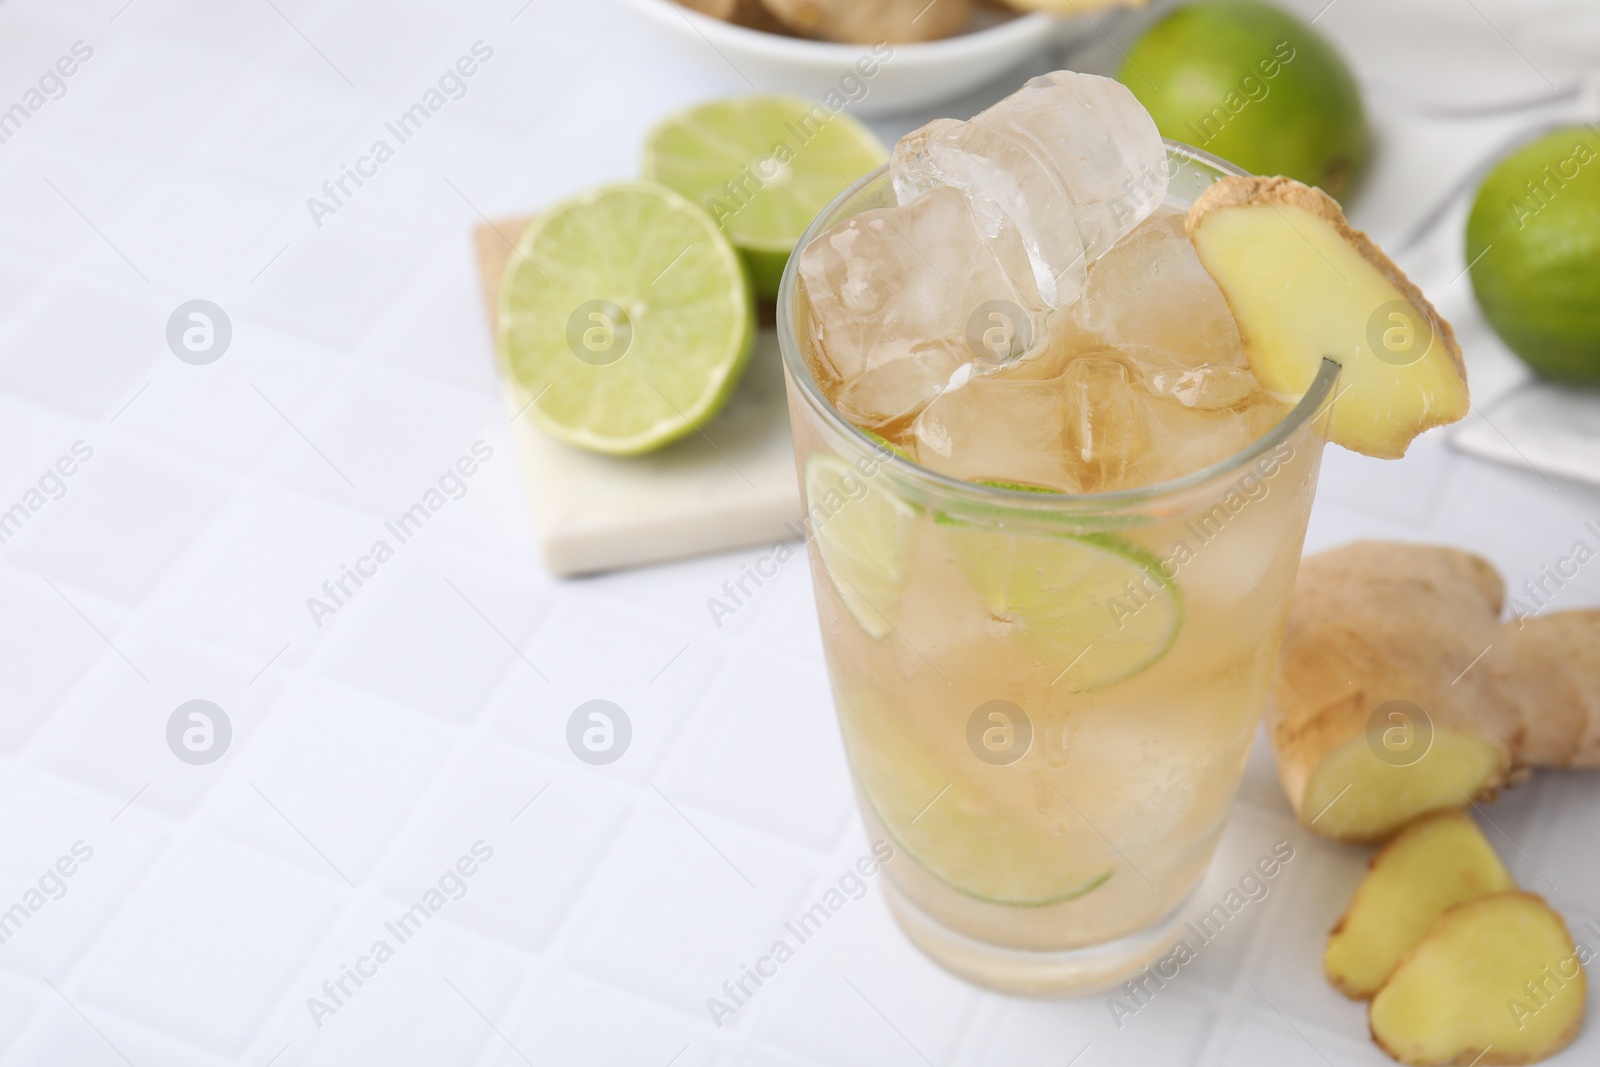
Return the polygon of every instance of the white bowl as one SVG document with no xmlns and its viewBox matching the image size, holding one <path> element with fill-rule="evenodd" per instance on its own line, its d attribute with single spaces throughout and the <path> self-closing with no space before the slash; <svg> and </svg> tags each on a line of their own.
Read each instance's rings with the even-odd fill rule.
<svg viewBox="0 0 1600 1067">
<path fill-rule="evenodd" d="M 862 77 L 858 62 L 875 60 L 873 46 L 821 42 L 764 32 L 726 23 L 697 13 L 668 0 L 620 0 L 625 6 L 648 20 L 684 52 L 703 62 L 731 65 L 762 91 L 790 92 L 819 101 L 832 91 L 848 99 L 853 94 L 861 94 L 847 106 L 858 115 L 875 116 L 914 111 L 960 96 L 1029 59 L 1047 46 L 1068 44 L 1090 32 L 1090 21 L 1080 18 L 1066 21 L 1044 14 L 1024 14 L 937 41 L 891 45 L 892 53 L 878 64 L 871 77 Z"/>
</svg>

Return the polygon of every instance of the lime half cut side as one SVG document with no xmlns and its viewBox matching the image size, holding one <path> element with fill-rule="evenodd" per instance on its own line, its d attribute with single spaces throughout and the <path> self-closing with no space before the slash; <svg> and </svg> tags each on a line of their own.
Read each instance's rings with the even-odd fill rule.
<svg viewBox="0 0 1600 1067">
<path fill-rule="evenodd" d="M 849 115 L 797 97 L 762 94 L 703 103 L 662 121 L 647 137 L 642 165 L 645 176 L 667 185 L 706 208 L 748 260 L 759 296 L 775 297 L 785 263 L 809 223 L 850 184 L 886 161 L 888 153 L 870 130 Z"/>
<path fill-rule="evenodd" d="M 629 181 L 596 188 L 550 208 L 527 227 L 506 267 L 498 299 L 496 348 L 507 378 L 515 384 L 519 406 L 543 429 L 569 444 L 601 453 L 628 455 L 650 451 L 698 429 L 713 417 L 730 394 L 748 358 L 755 334 L 752 292 L 737 253 L 711 218 L 685 198 L 653 182 Z"/>
<path fill-rule="evenodd" d="M 1021 907 L 1042 907 L 1077 899 L 1104 884 L 1117 869 L 1106 856 L 1077 848 L 1037 810 L 1003 809 L 983 796 L 983 784 L 965 776 L 975 770 L 970 752 L 952 749 L 943 760 L 907 726 L 878 718 L 867 708 L 846 708 L 842 718 L 859 784 L 874 813 L 896 845 L 940 882 L 968 896 L 989 903 Z M 1030 794 L 1037 784 L 1002 780 L 1013 776 L 1041 774 L 1014 767 L 982 768 L 1003 791 Z"/>
<path fill-rule="evenodd" d="M 1112 533 L 1027 536 L 974 526 L 945 528 L 957 562 L 995 616 L 1020 627 L 1039 664 L 1059 673 L 1056 680 L 1070 691 L 1099 690 L 1135 676 L 1164 656 L 1174 643 L 1183 620 L 1182 599 L 1177 585 L 1165 575 L 1161 562 L 1145 547 Z"/>
<path fill-rule="evenodd" d="M 892 631 L 907 576 L 915 510 L 886 487 L 875 483 L 846 461 L 829 453 L 814 453 L 805 463 L 805 501 L 813 538 L 829 577 L 846 607 L 869 636 L 879 640 Z"/>
</svg>

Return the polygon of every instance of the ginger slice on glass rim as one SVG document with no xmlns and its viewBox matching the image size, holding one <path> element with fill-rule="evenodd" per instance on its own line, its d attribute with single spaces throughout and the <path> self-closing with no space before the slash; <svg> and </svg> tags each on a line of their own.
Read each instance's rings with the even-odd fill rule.
<svg viewBox="0 0 1600 1067">
<path fill-rule="evenodd" d="M 1453 330 L 1403 272 L 1362 233 L 1350 227 L 1336 201 L 1321 191 L 1284 177 L 1225 177 L 1192 203 L 1185 226 L 1204 267 L 1221 289 L 1237 321 L 1250 365 L 1264 388 L 1289 400 L 1305 394 L 1326 357 L 1342 366 L 1329 425 L 1329 439 L 1349 449 L 1379 458 L 1399 458 L 1420 432 L 1461 419 L 1470 408 L 1465 368 Z"/>
</svg>

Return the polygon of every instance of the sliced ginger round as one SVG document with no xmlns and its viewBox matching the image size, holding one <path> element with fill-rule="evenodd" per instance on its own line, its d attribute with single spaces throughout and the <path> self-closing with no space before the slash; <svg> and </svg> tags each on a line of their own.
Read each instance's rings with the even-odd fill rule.
<svg viewBox="0 0 1600 1067">
<path fill-rule="evenodd" d="M 1312 828 L 1340 841 L 1379 841 L 1418 816 L 1461 808 L 1470 800 L 1490 795 L 1506 778 L 1507 752 L 1497 741 L 1444 726 L 1435 726 L 1426 756 L 1414 763 L 1391 763 L 1379 757 L 1365 734 L 1346 740 L 1328 753 L 1307 778 L 1301 808 L 1305 819 L 1317 819 Z"/>
<path fill-rule="evenodd" d="M 1508 892 L 1482 897 L 1446 911 L 1421 942 L 1405 955 L 1369 1004 L 1369 1020 L 1374 1040 L 1395 1059 L 1410 1065 L 1527 1064 L 1548 1057 L 1571 1042 L 1581 1029 L 1588 988 L 1580 955 L 1562 918 L 1534 893 Z"/>
<path fill-rule="evenodd" d="M 1412 439 L 1427 429 L 1459 420 L 1469 409 L 1465 367 L 1452 329 L 1417 288 L 1365 235 L 1349 227 L 1337 203 L 1323 192 L 1287 178 L 1229 177 L 1215 184 L 1191 205 L 1185 224 L 1203 264 L 1224 293 L 1237 322 L 1252 369 L 1265 388 L 1287 399 L 1297 399 L 1307 391 L 1325 357 L 1340 363 L 1342 371 L 1329 423 L 1329 439 L 1354 451 L 1381 458 L 1402 457 Z"/>
<path fill-rule="evenodd" d="M 1369 873 L 1330 935 L 1324 957 L 1324 971 L 1331 984 L 1351 998 L 1365 999 L 1375 994 L 1401 957 L 1424 938 L 1441 914 L 1451 907 L 1482 896 L 1515 889 L 1513 879 L 1474 821 L 1461 811 L 1438 813 L 1411 823 L 1372 859 Z"/>
</svg>

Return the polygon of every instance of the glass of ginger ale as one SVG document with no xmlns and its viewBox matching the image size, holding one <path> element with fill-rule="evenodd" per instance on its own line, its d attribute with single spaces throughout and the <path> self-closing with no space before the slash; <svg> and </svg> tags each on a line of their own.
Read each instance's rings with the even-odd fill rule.
<svg viewBox="0 0 1600 1067">
<path fill-rule="evenodd" d="M 1089 264 L 1081 296 L 1062 309 L 994 279 L 993 262 L 1017 251 L 960 231 L 963 216 L 935 194 L 899 203 L 887 169 L 868 176 L 815 220 L 789 263 L 778 304 L 779 329 L 818 614 L 843 739 L 869 837 L 894 846 L 884 885 L 891 910 L 912 942 L 953 973 L 1000 990 L 1039 994 L 1092 991 L 1120 980 L 1166 950 L 1224 826 L 1265 702 L 1306 529 L 1338 366 L 1330 362 L 1297 404 L 1277 399 L 1253 380 L 1227 302 L 1200 265 L 1182 227 L 1185 206 L 1231 166 L 1169 141 L 1161 201 Z M 908 306 L 903 284 L 926 303 L 928 269 L 950 307 Z M 937 336 L 901 343 L 918 322 L 956 323 Z"/>
</svg>

